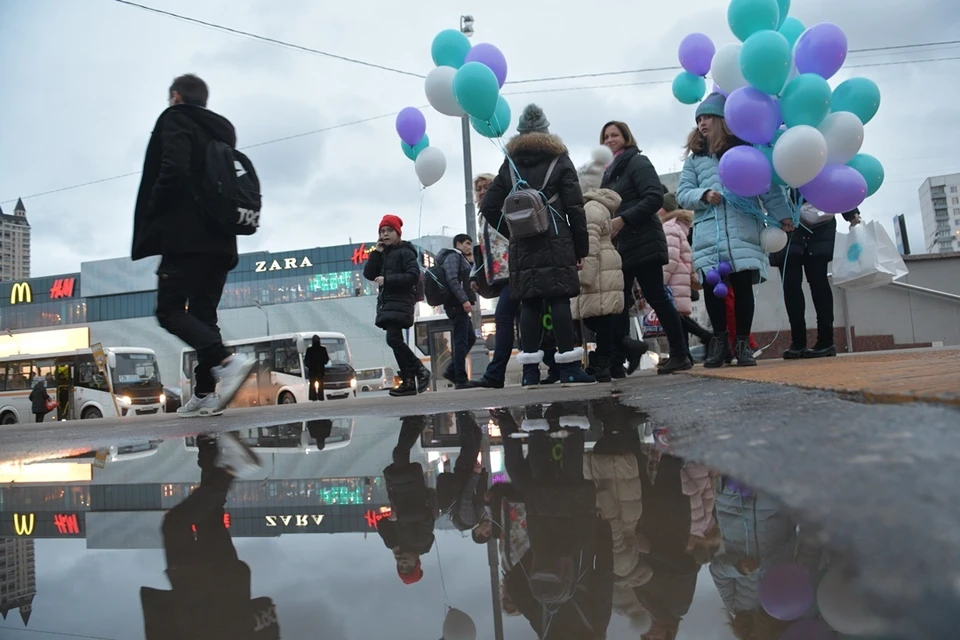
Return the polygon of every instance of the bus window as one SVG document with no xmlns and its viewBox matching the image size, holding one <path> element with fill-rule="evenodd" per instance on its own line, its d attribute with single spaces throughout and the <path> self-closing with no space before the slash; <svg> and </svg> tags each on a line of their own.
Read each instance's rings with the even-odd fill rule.
<svg viewBox="0 0 960 640">
<path fill-rule="evenodd" d="M 289 341 L 275 341 L 272 343 L 275 351 L 274 358 L 274 365 L 273 370 L 278 373 L 282 373 L 299 376 L 302 375 L 301 370 L 299 353 L 297 349 L 296 341 L 291 340 Z"/>
<path fill-rule="evenodd" d="M 34 377 L 43 377 L 46 381 L 48 389 L 54 388 L 57 386 L 55 374 L 56 373 L 53 359 L 47 360 L 39 360 L 34 363 L 35 370 Z"/>
<path fill-rule="evenodd" d="M 77 387 L 99 390 L 103 390 L 107 389 L 106 380 L 104 376 L 97 371 L 96 365 L 92 354 L 82 354 L 78 356 L 76 364 L 76 381 L 75 383 Z"/>
<path fill-rule="evenodd" d="M 32 362 L 28 361 L 21 361 L 17 362 L 12 362 L 8 364 L 8 383 L 7 390 L 23 390 L 32 388 L 33 372 Z"/>
<path fill-rule="evenodd" d="M 347 348 L 346 339 L 322 338 L 321 343 L 327 350 L 331 365 L 336 364 L 350 364 L 350 357 Z"/>
</svg>

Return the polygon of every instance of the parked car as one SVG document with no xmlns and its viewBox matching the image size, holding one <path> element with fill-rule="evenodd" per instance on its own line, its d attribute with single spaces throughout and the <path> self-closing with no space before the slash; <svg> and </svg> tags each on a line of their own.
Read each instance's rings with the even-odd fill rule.
<svg viewBox="0 0 960 640">
<path fill-rule="evenodd" d="M 358 387 L 361 392 L 367 392 L 380 391 L 393 388 L 399 384 L 399 380 L 395 373 L 394 369 L 390 367 L 380 367 L 357 370 L 356 374 Z"/>
</svg>

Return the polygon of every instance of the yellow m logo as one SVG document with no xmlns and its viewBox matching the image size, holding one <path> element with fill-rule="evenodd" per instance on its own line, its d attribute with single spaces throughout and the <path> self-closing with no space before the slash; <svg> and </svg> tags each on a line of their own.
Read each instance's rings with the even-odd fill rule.
<svg viewBox="0 0 960 640">
<path fill-rule="evenodd" d="M 10 303 L 13 305 L 19 303 L 32 303 L 32 292 L 29 283 L 23 282 L 14 284 L 11 289 Z"/>
<path fill-rule="evenodd" d="M 32 534 L 35 522 L 35 516 L 33 513 L 24 515 L 16 514 L 16 512 L 13 516 L 15 531 L 18 536 L 29 536 Z"/>
</svg>

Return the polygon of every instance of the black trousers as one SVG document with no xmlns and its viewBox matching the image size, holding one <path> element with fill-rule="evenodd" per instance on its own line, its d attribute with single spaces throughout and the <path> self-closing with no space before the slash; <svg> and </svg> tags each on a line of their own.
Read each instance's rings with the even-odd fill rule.
<svg viewBox="0 0 960 640">
<path fill-rule="evenodd" d="M 44 422 L 45 417 L 46 413 L 35 413 L 35 421 L 36 423 L 40 423 Z"/>
<path fill-rule="evenodd" d="M 164 255 L 157 273 L 158 286 L 156 316 L 161 327 L 182 340 L 197 351 L 198 363 L 195 369 L 196 381 L 195 394 L 200 395 L 214 392 L 216 383 L 211 373 L 212 367 L 219 365 L 229 354 L 223 346 L 218 321 L 217 310 L 232 260 L 228 255 Z"/>
<path fill-rule="evenodd" d="M 786 264 L 780 268 L 784 292 L 784 301 L 791 328 L 792 346 L 799 347 L 806 347 L 805 299 L 802 287 L 803 276 L 806 275 L 817 316 L 818 337 L 817 342 L 820 347 L 833 345 L 834 307 L 833 297 L 828 277 L 830 259 L 804 255 L 798 257 L 786 256 Z"/>
<path fill-rule="evenodd" d="M 624 268 L 624 311 L 618 316 L 615 343 L 619 344 L 630 335 L 630 326 L 629 310 L 634 306 L 633 283 L 636 280 L 646 301 L 654 309 L 668 339 L 671 356 L 681 357 L 687 354 L 686 341 L 679 314 L 667 294 L 663 279 L 662 265 L 646 265 L 639 268 Z"/>
<path fill-rule="evenodd" d="M 574 350 L 574 328 L 569 298 L 554 298 L 550 299 L 528 299 L 522 301 L 520 316 L 520 338 L 522 351 L 526 353 L 535 353 L 540 350 L 543 336 L 546 330 L 543 323 L 543 317 L 549 306 L 552 325 L 558 353 L 568 353 Z"/>
<path fill-rule="evenodd" d="M 453 376 L 456 384 L 465 384 L 468 380 L 466 366 L 466 359 L 469 352 L 476 343 L 476 335 L 472 325 L 472 316 L 460 308 L 455 311 L 454 315 L 451 319 L 453 327 L 452 335 L 453 341 L 453 356 L 451 364 Z"/>
<path fill-rule="evenodd" d="M 389 327 L 386 331 L 386 341 L 388 346 L 393 350 L 397 363 L 399 372 L 402 377 L 406 378 L 415 376 L 418 372 L 421 366 L 420 361 L 405 342 L 404 337 L 403 329 L 399 327 Z"/>
<path fill-rule="evenodd" d="M 596 349 L 595 353 L 598 358 L 610 358 L 613 352 L 613 347 L 615 331 L 615 324 L 619 316 L 617 315 L 605 315 L 593 317 L 583 319 L 583 324 L 595 334 L 596 344 Z"/>
<path fill-rule="evenodd" d="M 756 273 L 752 270 L 730 273 L 726 280 L 735 295 L 736 337 L 747 337 L 751 332 L 753 319 L 755 311 L 755 301 L 752 287 Z M 706 291 L 704 297 L 707 310 L 715 334 L 719 334 L 728 330 L 727 324 L 726 301 L 713 295 L 712 291 Z"/>
<path fill-rule="evenodd" d="M 309 379 L 309 401 L 325 401 L 324 384 L 324 377 L 311 375 Z"/>
</svg>

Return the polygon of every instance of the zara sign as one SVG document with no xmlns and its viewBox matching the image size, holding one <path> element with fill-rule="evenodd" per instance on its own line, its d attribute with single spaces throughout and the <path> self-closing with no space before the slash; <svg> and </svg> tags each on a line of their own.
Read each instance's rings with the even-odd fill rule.
<svg viewBox="0 0 960 640">
<path fill-rule="evenodd" d="M 262 272 L 295 269 L 309 268 L 314 266 L 308 257 L 304 256 L 299 262 L 296 258 L 287 258 L 282 260 L 264 261 L 256 261 L 255 266 L 255 272 L 259 273 Z"/>
</svg>

